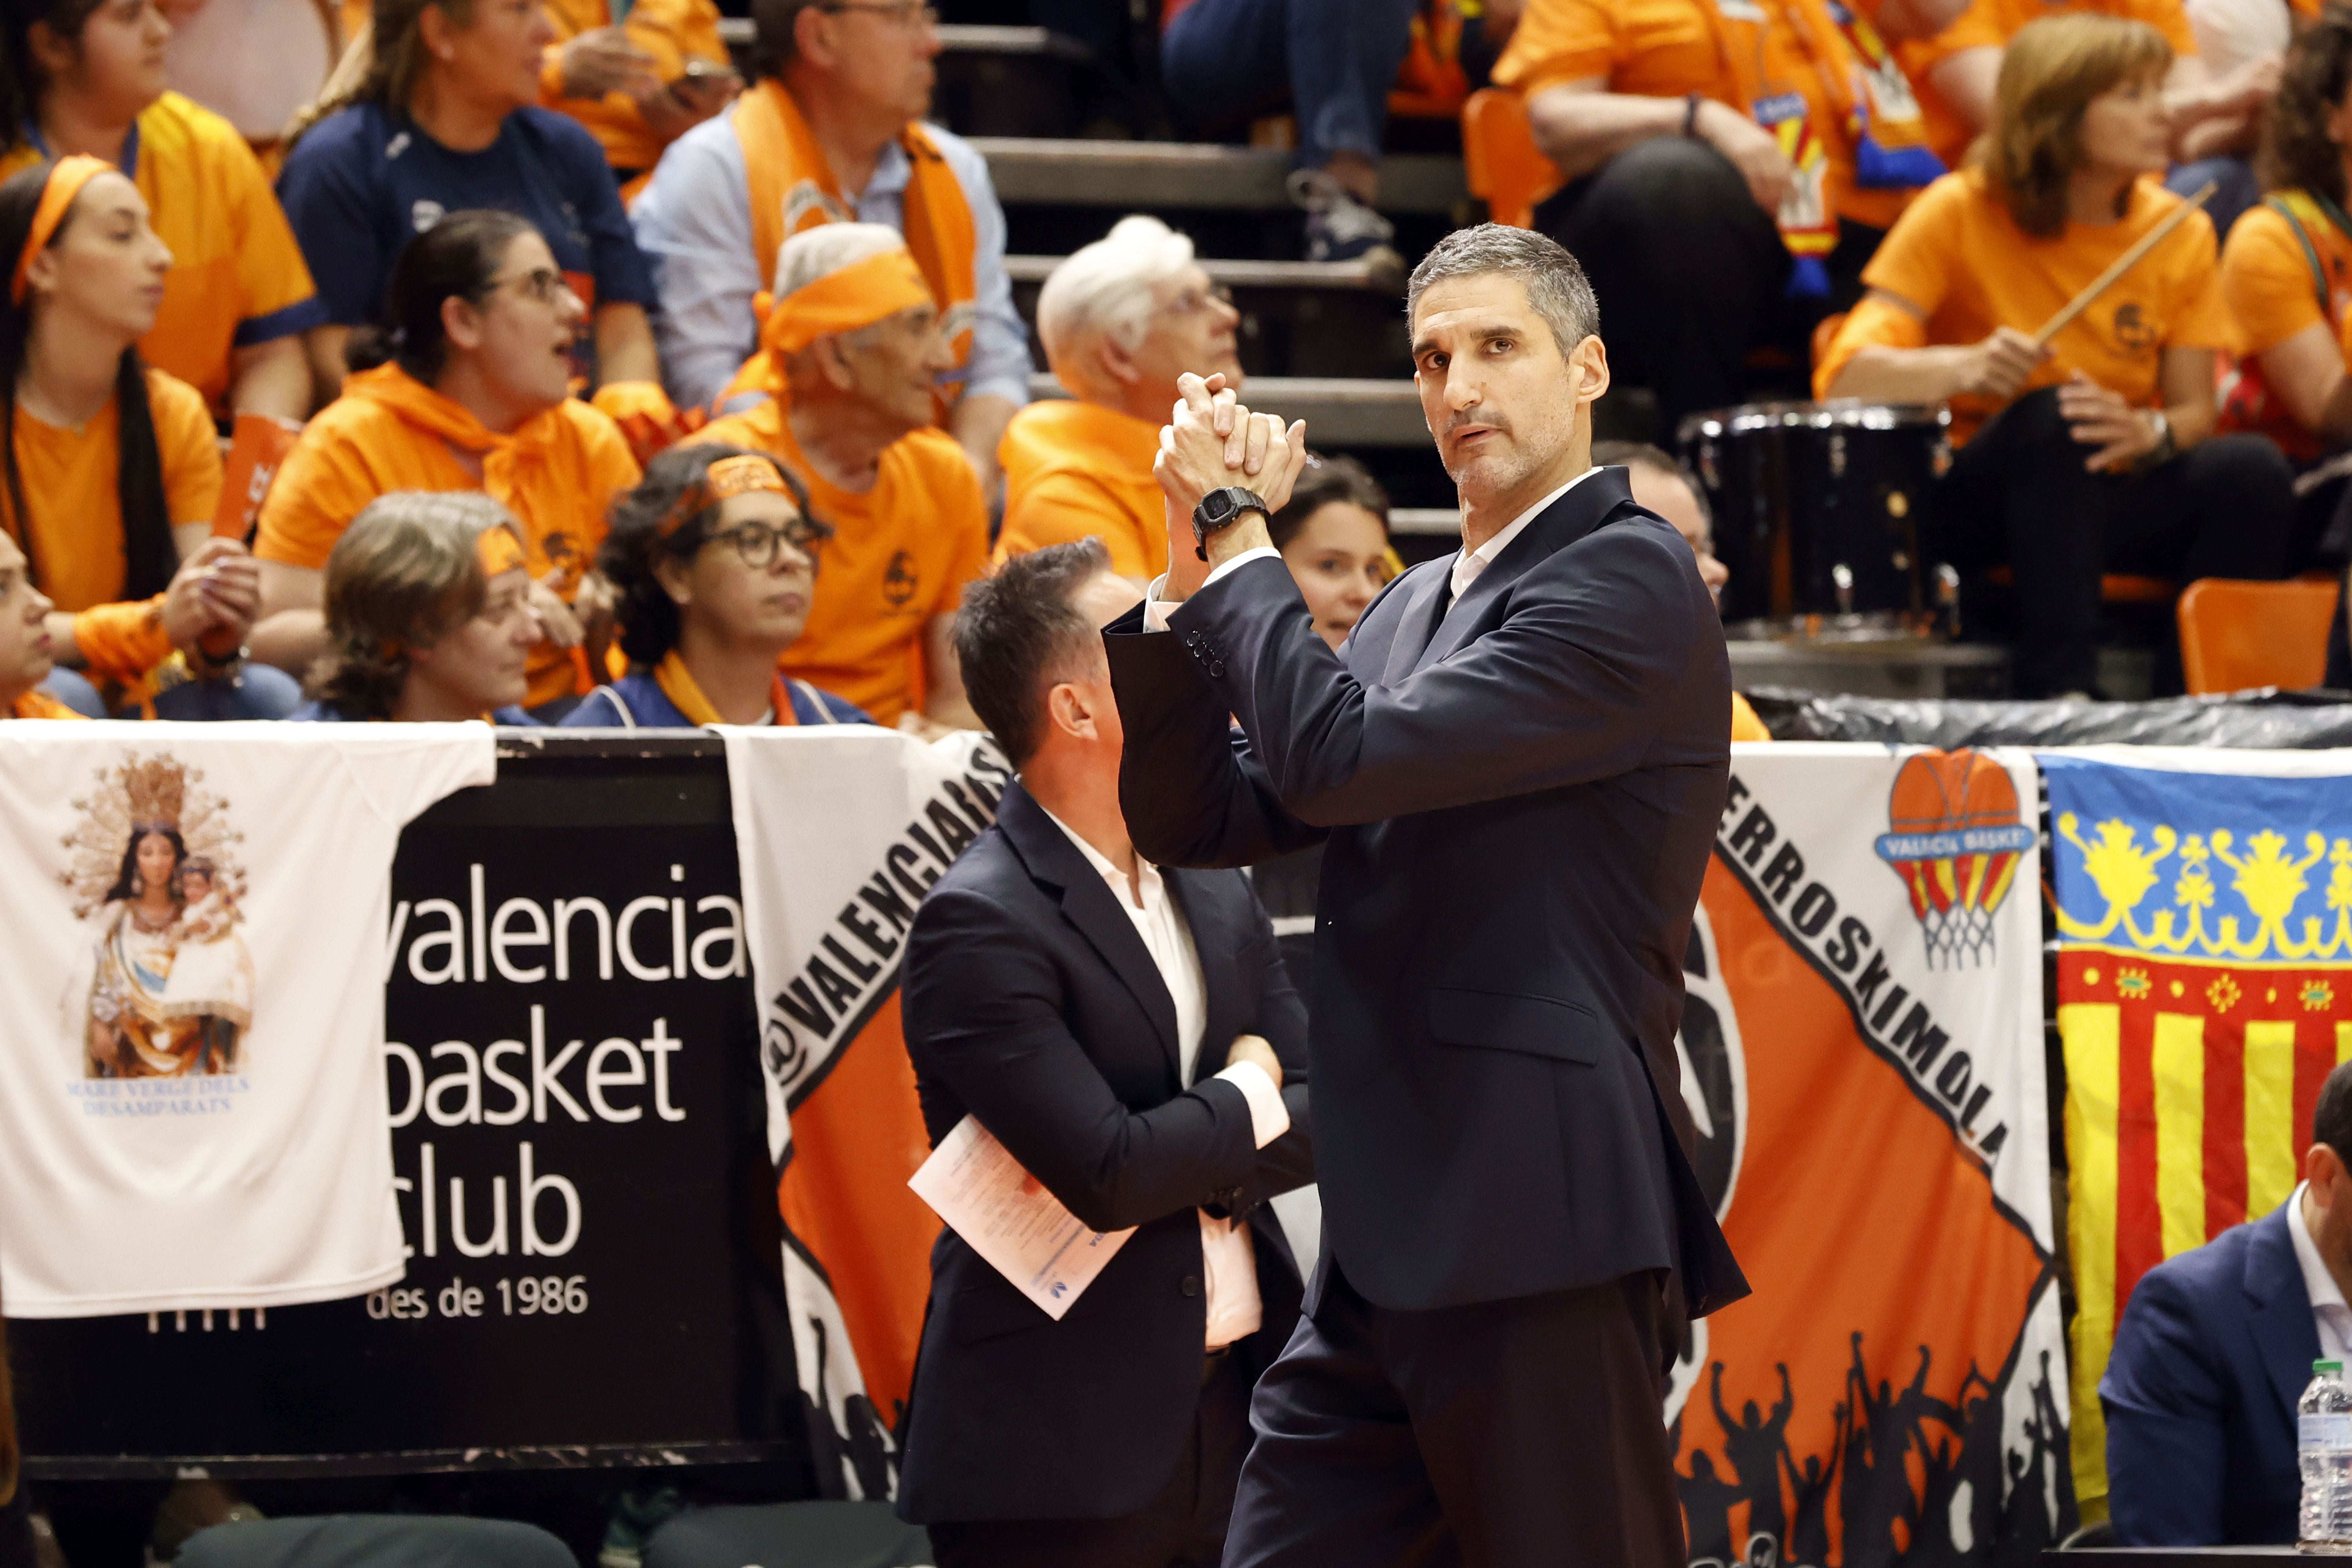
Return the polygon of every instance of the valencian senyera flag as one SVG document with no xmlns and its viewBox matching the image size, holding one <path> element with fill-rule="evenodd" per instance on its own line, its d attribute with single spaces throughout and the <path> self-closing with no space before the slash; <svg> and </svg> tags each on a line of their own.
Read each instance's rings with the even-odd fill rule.
<svg viewBox="0 0 2352 1568">
<path fill-rule="evenodd" d="M 1685 962 L 1681 1089 L 1699 1131 L 1698 1169 L 1755 1294 L 1702 1322 L 1672 1380 L 1667 1408 L 1693 1563 L 1743 1565 L 2030 1564 L 2074 1522 L 2064 1456 L 2066 1374 L 2052 1231 L 2034 773 L 2025 752 L 1898 751 L 1878 746 L 1780 743 L 1734 747 L 1730 790 Z"/>
<path fill-rule="evenodd" d="M 2124 1307 L 2138 1280 L 2156 1264 L 2276 1207 L 2294 1191 L 2321 1081 L 2352 1049 L 2352 752 L 2238 752 L 2163 748 L 2092 748 L 2040 755 L 2049 797 L 2058 941 L 2057 1019 L 2065 1058 L 2070 1248 L 2076 1287 L 2074 1466 L 2086 1515 L 2105 1513 L 2105 1430 L 2096 1391 Z"/>
<path fill-rule="evenodd" d="M 761 1058 L 783 1237 L 783 1285 L 819 1484 L 832 1496 L 883 1500 L 895 1492 L 898 1457 L 892 1436 L 903 1413 L 928 1297 L 930 1251 L 940 1221 L 906 1184 L 929 1152 L 900 1024 L 898 988 L 906 936 L 925 892 L 990 823 L 1011 767 L 985 736 L 961 732 L 931 744 L 872 726 L 724 730 L 747 930 L 760 1003 Z"/>
</svg>

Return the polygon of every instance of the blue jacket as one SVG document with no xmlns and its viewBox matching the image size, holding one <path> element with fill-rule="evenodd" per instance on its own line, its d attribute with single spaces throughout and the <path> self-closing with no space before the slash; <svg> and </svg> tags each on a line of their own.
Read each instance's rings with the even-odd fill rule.
<svg viewBox="0 0 2352 1568">
<path fill-rule="evenodd" d="M 560 721 L 559 727 L 614 728 L 697 728 L 671 701 L 649 670 L 633 670 L 619 680 L 593 691 Z M 800 725 L 871 724 L 875 721 L 862 709 L 799 679 L 787 679 L 795 721 Z"/>
<path fill-rule="evenodd" d="M 2099 1391 L 2106 1423 L 2111 1516 L 2120 1545 L 2286 1544 L 2295 1541 L 2300 1492 L 2295 1407 L 2321 1349 L 2284 1206 L 2159 1265 L 2141 1279 L 2127 1302 Z"/>
</svg>

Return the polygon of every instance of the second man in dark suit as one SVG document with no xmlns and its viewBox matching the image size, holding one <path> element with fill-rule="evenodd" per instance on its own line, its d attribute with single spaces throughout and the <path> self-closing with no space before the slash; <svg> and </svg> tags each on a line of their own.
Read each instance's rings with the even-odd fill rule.
<svg viewBox="0 0 2352 1568">
<path fill-rule="evenodd" d="M 1020 769 L 990 829 L 930 891 L 914 924 L 904 982 L 906 1036 L 933 1142 L 971 1115 L 1083 1223 L 1100 1231 L 1138 1228 L 1058 1322 L 947 1230 L 933 1249 L 931 1293 L 903 1439 L 899 1512 L 929 1526 L 940 1567 L 1216 1568 L 1249 1432 L 1248 1393 L 1298 1319 L 1300 1271 L 1265 1199 L 1311 1181 L 1303 1015 L 1260 905 L 1241 871 L 1160 871 L 1136 854 L 1118 807 L 1121 728 L 1097 628 L 1138 601 L 1095 541 L 1024 554 L 969 589 L 955 633 L 970 699 Z"/>
</svg>

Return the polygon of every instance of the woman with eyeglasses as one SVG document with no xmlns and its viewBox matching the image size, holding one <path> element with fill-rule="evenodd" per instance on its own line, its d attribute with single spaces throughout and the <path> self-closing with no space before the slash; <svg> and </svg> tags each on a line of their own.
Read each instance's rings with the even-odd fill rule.
<svg viewBox="0 0 2352 1568">
<path fill-rule="evenodd" d="M 643 482 L 615 503 L 597 566 L 616 592 L 621 646 L 630 661 L 629 674 L 592 694 L 562 721 L 567 727 L 677 728 L 716 723 L 801 725 L 873 722 L 861 708 L 780 672 L 779 659 L 803 632 L 812 599 L 820 545 L 832 531 L 809 514 L 806 491 L 798 479 L 772 457 L 730 445 L 712 444 L 680 448 L 655 458 Z"/>
<path fill-rule="evenodd" d="M 603 147 L 579 121 L 540 105 L 543 53 L 557 37 L 539 0 L 373 0 L 369 45 L 346 82 L 344 70 L 291 132 L 278 194 L 328 309 L 321 379 L 339 380 L 341 335 L 376 319 L 404 248 L 450 212 L 488 208 L 517 214 L 537 228 L 591 322 L 598 405 L 631 426 L 632 439 L 653 450 L 676 432 L 646 309 L 656 297 L 650 270 L 635 242 Z"/>
<path fill-rule="evenodd" d="M 609 593 L 591 570 L 611 499 L 638 481 L 639 468 L 614 420 L 567 395 L 569 350 L 585 314 L 545 241 L 527 221 L 505 211 L 455 213 L 415 240 L 400 260 L 383 322 L 350 341 L 352 374 L 340 398 L 310 422 L 281 467 L 260 513 L 256 543 L 265 620 L 254 632 L 256 655 L 300 673 L 324 647 L 321 614 L 324 568 L 338 539 L 367 503 L 394 490 L 483 491 L 511 511 L 522 526 L 533 605 L 547 632 L 530 658 L 528 706 L 551 723 L 597 684 L 579 649 L 603 628 Z"/>
</svg>

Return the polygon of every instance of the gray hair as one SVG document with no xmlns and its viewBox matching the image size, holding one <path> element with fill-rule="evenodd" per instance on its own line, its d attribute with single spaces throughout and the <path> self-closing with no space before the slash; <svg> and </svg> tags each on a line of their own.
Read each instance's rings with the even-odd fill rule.
<svg viewBox="0 0 2352 1568">
<path fill-rule="evenodd" d="M 1086 377 L 1080 357 L 1097 342 L 1107 339 L 1130 353 L 1144 340 L 1151 326 L 1158 286 L 1181 275 L 1195 259 L 1192 240 L 1154 217 L 1137 214 L 1119 220 L 1104 237 L 1075 251 L 1051 272 L 1039 293 L 1035 316 L 1038 333 L 1051 365 L 1068 385 L 1073 373 Z"/>
<path fill-rule="evenodd" d="M 1580 263 L 1563 246 L 1539 232 L 1489 223 L 1451 232 L 1428 253 L 1411 276 L 1407 299 L 1408 322 L 1414 319 L 1426 289 L 1442 281 L 1489 274 L 1503 274 L 1519 279 L 1534 310 L 1549 328 L 1563 358 L 1586 337 L 1600 332 L 1597 298 Z"/>
</svg>

